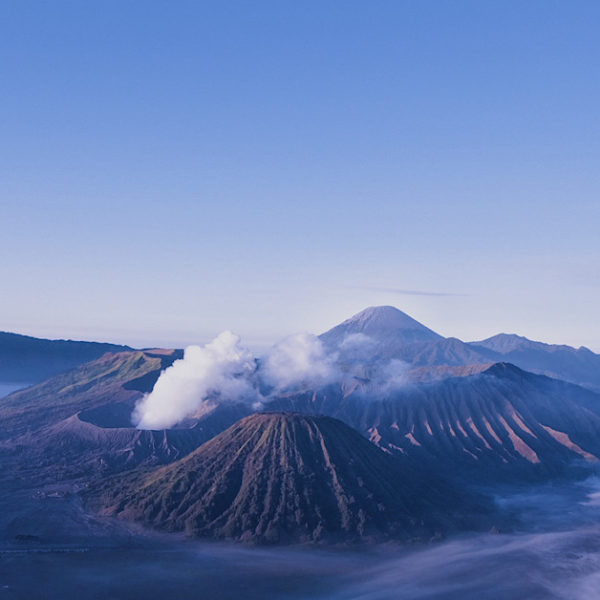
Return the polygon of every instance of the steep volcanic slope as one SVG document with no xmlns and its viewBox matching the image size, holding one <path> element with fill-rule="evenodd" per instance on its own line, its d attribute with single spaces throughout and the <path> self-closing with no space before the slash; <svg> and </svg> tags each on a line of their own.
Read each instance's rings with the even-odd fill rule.
<svg viewBox="0 0 600 600">
<path fill-rule="evenodd" d="M 173 362 L 177 355 L 173 351 L 163 352 L 128 351 L 105 355 L 96 360 L 82 365 L 32 387 L 12 394 L 0 400 L 0 439 L 17 436 L 28 431 L 33 431 L 71 416 L 76 413 L 106 404 L 127 403 L 131 404 L 146 391 L 151 389 L 162 368 Z"/>
<path fill-rule="evenodd" d="M 383 344 L 389 344 L 394 346 L 436 341 L 443 338 L 439 335 L 393 306 L 372 306 L 362 311 L 319 336 L 326 345 L 337 346 L 345 340 L 348 336 L 360 334 L 374 339 Z"/>
<path fill-rule="evenodd" d="M 201 536 L 267 543 L 392 537 L 404 539 L 415 536 L 427 538 L 445 531 L 475 524 L 484 514 L 483 504 L 461 496 L 440 481 L 430 480 L 400 460 L 387 455 L 358 433 L 339 421 L 326 417 L 266 413 L 245 418 L 180 461 L 156 471 L 128 475 L 106 482 L 100 500 L 106 512 L 141 521 L 160 528 Z"/>
<path fill-rule="evenodd" d="M 509 364 L 496 364 L 480 372 L 467 370 L 464 375 L 427 383 L 409 384 L 382 399 L 370 399 L 369 390 L 358 385 L 349 390 L 334 386 L 315 392 L 282 396 L 268 405 L 270 410 L 290 410 L 299 412 L 328 414 L 348 423 L 383 448 L 407 456 L 445 472 L 472 477 L 474 481 L 551 475 L 561 473 L 575 461 L 596 462 L 600 456 L 600 396 L 581 387 L 525 372 Z"/>
<path fill-rule="evenodd" d="M 213 407 L 194 426 L 157 431 L 136 429 L 130 425 L 115 426 L 114 421 L 108 426 L 101 420 L 107 406 L 102 406 L 100 411 L 95 410 L 83 411 L 52 425 L 5 442 L 0 447 L 4 464 L 10 466 L 13 475 L 38 483 L 54 481 L 80 480 L 80 483 L 88 483 L 96 479 L 141 466 L 152 466 L 168 464 L 185 456 L 250 412 L 246 404 L 233 404 Z"/>
<path fill-rule="evenodd" d="M 484 349 L 489 351 L 491 356 L 517 365 L 526 370 L 573 382 L 600 391 L 600 355 L 584 347 L 576 348 L 564 345 L 553 345 L 532 341 L 524 337 L 512 334 L 500 334 L 485 340 L 469 344 L 480 351 Z"/>
<path fill-rule="evenodd" d="M 0 381 L 36 383 L 42 381 L 57 374 L 98 358 L 108 352 L 120 352 L 132 349 L 126 346 L 104 343 L 63 340 L 49 340 L 0 331 Z"/>
<path fill-rule="evenodd" d="M 0 402 L 0 452 L 5 465 L 9 465 L 13 476 L 38 481 L 84 478 L 88 480 L 143 465 L 165 464 L 181 458 L 250 412 L 246 404 L 228 404 L 207 407 L 203 416 L 182 428 L 163 431 L 137 430 L 131 423 L 131 414 L 135 403 L 146 391 L 150 391 L 161 370 L 173 362 L 179 353 L 171 351 L 135 351 L 108 355 L 33 387 L 11 395 Z"/>
</svg>

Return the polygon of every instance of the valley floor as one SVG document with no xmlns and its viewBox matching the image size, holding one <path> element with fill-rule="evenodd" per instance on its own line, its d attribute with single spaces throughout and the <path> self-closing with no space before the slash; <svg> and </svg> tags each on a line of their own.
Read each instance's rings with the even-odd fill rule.
<svg viewBox="0 0 600 600">
<path fill-rule="evenodd" d="M 17 490 L 3 484 L 0 500 L 0 599 L 56 600 L 68 597 L 131 599 L 198 598 L 231 600 L 242 598 L 341 600 L 449 600 L 471 598 L 498 600 L 591 600 L 597 598 L 600 582 L 600 481 L 593 477 L 582 483 L 539 486 L 534 489 L 506 489 L 498 497 L 499 504 L 521 516 L 522 529 L 517 533 L 461 536 L 431 545 L 404 548 L 388 545 L 364 551 L 299 548 L 256 548 L 247 546 L 197 542 L 150 533 L 119 521 L 92 518 L 83 511 L 77 495 L 64 488 Z"/>
</svg>

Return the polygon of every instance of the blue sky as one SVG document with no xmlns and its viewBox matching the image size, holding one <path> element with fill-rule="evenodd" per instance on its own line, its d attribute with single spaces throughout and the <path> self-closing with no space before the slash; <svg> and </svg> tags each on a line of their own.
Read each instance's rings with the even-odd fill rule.
<svg viewBox="0 0 600 600">
<path fill-rule="evenodd" d="M 67 1 L 40 2 L 11 0 L 0 4 L 0 228 L 0 328 L 44 336 L 107 339 L 147 345 L 200 342 L 229 327 L 257 346 L 297 330 L 322 331 L 368 305 L 393 304 L 444 335 L 476 340 L 504 330 L 543 340 L 600 348 L 600 197 L 600 36 L 600 3 L 540 1 L 246 2 Z"/>
</svg>

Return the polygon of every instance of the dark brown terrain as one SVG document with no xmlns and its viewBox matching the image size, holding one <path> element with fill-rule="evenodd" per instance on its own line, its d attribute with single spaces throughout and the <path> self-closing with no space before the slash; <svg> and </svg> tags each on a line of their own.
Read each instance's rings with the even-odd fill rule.
<svg viewBox="0 0 600 600">
<path fill-rule="evenodd" d="M 205 444 L 185 458 L 159 470 L 135 472 L 107 481 L 96 498 L 106 513 L 139 521 L 168 531 L 184 531 L 190 535 L 262 543 L 285 543 L 298 542 L 430 539 L 451 531 L 462 530 L 491 523 L 485 515 L 492 510 L 478 497 L 459 494 L 449 485 L 414 469 L 404 460 L 388 455 L 345 424 L 335 419 L 294 414 L 265 413 L 248 416 Z"/>
</svg>

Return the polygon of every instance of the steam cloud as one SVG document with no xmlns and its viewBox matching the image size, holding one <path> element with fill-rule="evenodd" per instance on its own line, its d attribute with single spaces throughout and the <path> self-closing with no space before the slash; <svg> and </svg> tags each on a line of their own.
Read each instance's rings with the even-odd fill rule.
<svg viewBox="0 0 600 600">
<path fill-rule="evenodd" d="M 261 376 L 266 384 L 277 389 L 284 389 L 299 385 L 308 386 L 321 386 L 334 381 L 340 377 L 340 371 L 335 362 L 336 356 L 327 353 L 320 339 L 316 336 L 308 334 L 296 334 L 285 339 L 274 346 L 265 359 L 261 369 Z"/>
<path fill-rule="evenodd" d="M 160 375 L 151 393 L 145 396 L 136 407 L 132 419 L 139 429 L 161 429 L 170 427 L 197 411 L 202 403 L 212 397 L 224 396 L 230 398 L 256 400 L 256 393 L 249 379 L 256 369 L 256 362 L 251 353 L 240 344 L 240 338 L 231 332 L 227 331 L 222 333 L 210 343 L 203 347 L 197 346 L 186 347 L 183 359 L 176 361 Z"/>
<path fill-rule="evenodd" d="M 185 351 L 183 359 L 177 360 L 161 374 L 152 391 L 138 403 L 132 415 L 132 422 L 140 429 L 162 429 L 171 427 L 189 417 L 200 414 L 205 406 L 213 402 L 247 402 L 257 409 L 272 396 L 285 390 L 316 389 L 335 382 L 343 383 L 357 376 L 369 381 L 364 386 L 363 394 L 373 396 L 388 392 L 404 384 L 405 364 L 397 360 L 367 365 L 374 352 L 376 342 L 361 334 L 349 336 L 336 348 L 326 348 L 317 336 L 303 333 L 290 336 L 273 346 L 267 354 L 259 359 L 241 344 L 240 338 L 227 330 L 205 346 L 189 346 Z"/>
</svg>

